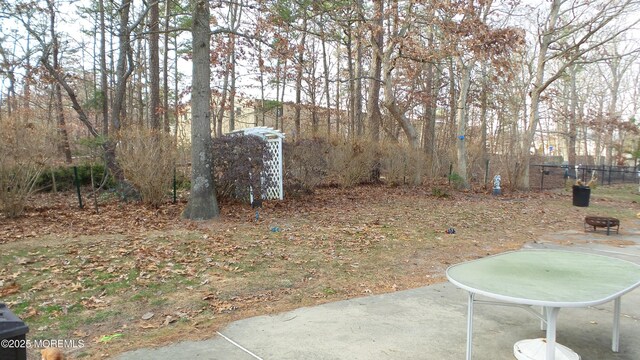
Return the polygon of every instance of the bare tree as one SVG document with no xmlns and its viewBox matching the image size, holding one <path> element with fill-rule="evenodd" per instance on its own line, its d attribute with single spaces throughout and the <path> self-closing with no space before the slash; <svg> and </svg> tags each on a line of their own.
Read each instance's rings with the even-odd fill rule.
<svg viewBox="0 0 640 360">
<path fill-rule="evenodd" d="M 638 0 L 629 0 L 601 1 L 591 6 L 577 6 L 574 2 L 566 0 L 552 0 L 545 15 L 537 37 L 537 50 L 533 70 L 533 77 L 530 93 L 530 106 L 527 117 L 527 123 L 520 149 L 516 180 L 518 188 L 529 189 L 529 174 L 530 150 L 534 143 L 535 135 L 540 123 L 540 109 L 541 95 L 549 86 L 563 75 L 566 70 L 582 57 L 614 39 L 640 21 L 640 19 L 609 32 L 604 31 L 616 20 L 637 9 L 638 5 Z M 553 69 L 548 65 L 552 63 L 556 64 Z"/>
</svg>

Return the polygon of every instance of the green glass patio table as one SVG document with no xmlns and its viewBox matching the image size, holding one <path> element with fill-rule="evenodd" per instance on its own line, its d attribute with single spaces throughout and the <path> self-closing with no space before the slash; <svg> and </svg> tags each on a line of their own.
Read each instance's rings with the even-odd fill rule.
<svg viewBox="0 0 640 360">
<path fill-rule="evenodd" d="M 582 252 L 540 249 L 529 249 L 504 253 L 454 265 L 447 269 L 446 274 L 449 282 L 469 292 L 467 323 L 467 360 L 471 360 L 474 303 L 482 303 L 523 306 L 535 313 L 542 321 L 546 334 L 546 360 L 555 360 L 556 324 L 559 310 L 564 307 L 587 307 L 614 301 L 614 310 L 612 351 L 619 352 L 619 335 L 620 297 L 640 285 L 640 266 L 631 262 L 611 257 Z M 482 301 L 475 299 L 475 295 L 481 295 L 498 301 Z M 541 306 L 542 312 L 533 311 L 532 306 Z"/>
</svg>

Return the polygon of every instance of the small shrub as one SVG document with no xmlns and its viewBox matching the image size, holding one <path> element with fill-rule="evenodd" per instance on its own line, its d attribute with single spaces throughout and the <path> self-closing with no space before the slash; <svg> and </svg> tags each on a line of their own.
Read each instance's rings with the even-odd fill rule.
<svg viewBox="0 0 640 360">
<path fill-rule="evenodd" d="M 184 174 L 184 172 L 178 171 L 176 171 L 176 179 L 175 177 L 176 185 L 177 189 L 184 190 L 189 190 L 191 187 L 191 182 L 190 177 Z"/>
<path fill-rule="evenodd" d="M 191 168 L 190 164 L 191 160 L 191 144 L 180 144 L 177 148 L 177 155 L 176 178 L 178 182 L 178 187 L 182 189 L 190 189 L 191 184 L 190 183 Z"/>
<path fill-rule="evenodd" d="M 166 194 L 171 187 L 176 159 L 176 152 L 174 140 L 169 134 L 143 128 L 133 127 L 122 130 L 120 134 L 120 141 L 116 149 L 116 157 L 123 170 L 126 179 L 139 190 L 142 201 L 147 204 L 158 207 L 164 200 Z"/>
<path fill-rule="evenodd" d="M 433 188 L 432 189 L 432 195 L 437 198 L 446 198 L 450 196 L 446 191 L 440 188 L 436 187 L 435 187 Z"/>
<path fill-rule="evenodd" d="M 450 181 L 454 188 L 458 189 L 462 187 L 464 184 L 464 180 L 458 173 L 454 172 L 453 172 L 448 176 L 448 180 Z"/>
<path fill-rule="evenodd" d="M 55 131 L 43 125 L 28 123 L 23 123 L 15 119 L 10 118 L 0 122 L 0 210 L 7 217 L 16 217 L 22 214 L 29 197 L 37 190 L 36 184 L 48 161 L 55 152 Z"/>
<path fill-rule="evenodd" d="M 36 188 L 42 190 L 52 190 L 54 179 L 55 179 L 56 190 L 61 191 L 73 189 L 75 185 L 74 175 L 72 166 L 61 166 L 59 167 L 46 169 L 40 176 L 37 181 Z M 93 172 L 94 181 L 96 186 L 100 185 L 101 181 L 105 181 L 104 189 L 110 189 L 116 184 L 103 164 L 86 164 L 81 164 L 77 166 L 78 172 L 78 181 L 81 186 L 87 186 L 91 185 L 91 172 Z M 107 175 L 107 179 L 103 178 Z"/>
</svg>

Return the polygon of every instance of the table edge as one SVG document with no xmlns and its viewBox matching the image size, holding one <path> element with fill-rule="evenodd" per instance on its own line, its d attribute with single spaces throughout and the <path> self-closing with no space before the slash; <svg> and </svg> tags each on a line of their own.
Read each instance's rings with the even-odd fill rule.
<svg viewBox="0 0 640 360">
<path fill-rule="evenodd" d="M 568 250 L 544 249 L 523 249 L 521 250 L 509 251 L 459 263 L 449 266 L 446 270 L 446 276 L 449 282 L 462 289 L 474 294 L 478 294 L 484 296 L 497 300 L 517 304 L 550 307 L 585 307 L 599 305 L 616 299 L 640 286 L 640 279 L 632 285 L 604 298 L 590 301 L 560 302 L 535 300 L 508 296 L 478 289 L 461 283 L 450 276 L 448 271 L 453 267 L 472 262 L 488 258 L 519 252 L 528 251 L 533 251 L 563 252 L 572 253 L 585 254 L 593 256 L 605 257 L 632 264 L 640 268 L 640 265 L 627 260 L 599 254 L 586 253 Z"/>
</svg>

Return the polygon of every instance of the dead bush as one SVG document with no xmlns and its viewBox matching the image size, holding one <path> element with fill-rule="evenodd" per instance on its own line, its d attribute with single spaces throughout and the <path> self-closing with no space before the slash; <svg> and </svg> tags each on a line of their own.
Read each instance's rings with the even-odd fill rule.
<svg viewBox="0 0 640 360">
<path fill-rule="evenodd" d="M 285 179 L 285 187 L 288 193 L 292 191 L 299 192 L 310 192 L 321 183 L 336 184 L 345 187 L 349 187 L 377 179 L 378 172 L 384 180 L 391 184 L 421 184 L 425 163 L 425 155 L 418 149 L 412 149 L 408 146 L 395 143 L 386 143 L 378 144 L 364 140 L 360 140 L 353 142 L 335 138 L 328 141 L 324 139 L 316 138 L 300 140 L 294 143 L 286 143 L 284 151 L 286 172 Z"/>
<path fill-rule="evenodd" d="M 325 139 L 316 138 L 314 139 L 302 139 L 295 142 L 286 142 L 283 149 L 285 166 L 284 187 L 286 193 L 311 193 L 313 189 L 322 183 L 327 175 L 328 166 L 327 159 L 327 155 L 330 151 L 330 146 Z"/>
<path fill-rule="evenodd" d="M 214 154 L 214 165 L 213 174 L 215 179 L 217 195 L 221 198 L 248 200 L 252 196 L 259 200 L 258 194 L 267 195 L 261 190 L 270 188 L 275 183 L 276 179 L 265 175 L 264 166 L 265 161 L 271 156 L 267 149 L 265 140 L 257 136 L 233 134 L 213 139 L 212 150 Z"/>
<path fill-rule="evenodd" d="M 139 127 L 131 127 L 121 131 L 119 135 L 119 141 L 116 151 L 117 162 L 121 165 L 126 179 L 137 188 L 144 203 L 154 206 L 158 206 L 163 203 L 166 194 L 170 188 L 173 178 L 173 173 L 177 155 L 174 139 L 168 134 Z"/>
<path fill-rule="evenodd" d="M 370 181 L 372 172 L 376 169 L 377 160 L 379 156 L 377 144 L 362 140 L 350 142 L 348 141 L 334 140 L 331 145 L 327 158 L 328 166 L 328 175 L 329 179 L 344 187 L 350 187 L 365 182 Z"/>
<path fill-rule="evenodd" d="M 381 145 L 381 156 L 382 173 L 384 178 L 389 184 L 396 185 L 403 185 L 408 184 L 413 185 L 417 185 L 421 184 L 426 160 L 423 152 L 419 149 L 414 149 L 409 146 L 395 143 L 386 143 Z"/>
<path fill-rule="evenodd" d="M 16 217 L 22 214 L 29 197 L 36 191 L 35 186 L 41 174 L 45 169 L 50 158 L 56 153 L 55 146 L 55 130 L 45 125 L 20 121 L 11 117 L 0 122 L 0 211 L 7 217 Z"/>
</svg>

